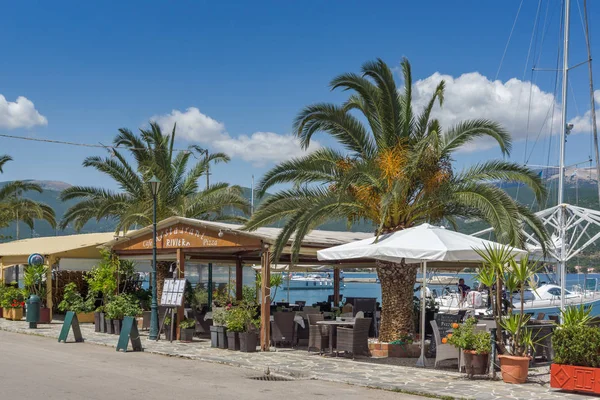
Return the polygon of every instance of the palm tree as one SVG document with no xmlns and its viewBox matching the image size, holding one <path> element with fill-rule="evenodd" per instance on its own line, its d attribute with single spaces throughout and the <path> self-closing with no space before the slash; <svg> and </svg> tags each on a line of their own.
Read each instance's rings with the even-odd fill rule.
<svg viewBox="0 0 600 400">
<path fill-rule="evenodd" d="M 245 221 L 242 215 L 249 211 L 249 203 L 238 186 L 231 186 L 225 183 L 215 183 L 199 191 L 198 179 L 204 174 L 208 173 L 209 163 L 229 162 L 229 157 L 222 153 L 214 153 L 201 158 L 190 166 L 190 160 L 200 154 L 207 154 L 204 150 L 192 145 L 185 151 L 174 151 L 176 125 L 170 134 L 164 135 L 159 125 L 151 121 L 149 129 L 140 129 L 140 136 L 136 135 L 127 129 L 120 129 L 114 140 L 114 148 L 108 149 L 110 155 L 106 158 L 96 157 L 87 157 L 82 164 L 86 167 L 91 167 L 111 177 L 119 187 L 120 191 L 115 191 L 89 186 L 74 186 L 63 191 L 60 198 L 64 201 L 75 199 L 80 201 L 68 209 L 61 223 L 63 229 L 72 223 L 76 230 L 80 230 L 90 220 L 112 219 L 116 221 L 116 232 L 126 231 L 134 227 L 145 226 L 152 223 L 153 207 L 153 198 L 148 180 L 155 174 L 162 182 L 157 197 L 157 219 L 161 220 L 173 216 L 178 216 L 211 220 Z M 157 279 L 159 293 L 162 288 L 161 284 L 168 269 L 168 263 L 158 265 Z M 132 165 L 116 147 L 122 147 L 128 152 L 137 165 Z"/>
<path fill-rule="evenodd" d="M 428 103 L 420 113 L 413 109 L 411 68 L 407 59 L 401 62 L 405 87 L 399 91 L 391 70 L 382 60 L 363 64 L 361 74 L 347 73 L 334 78 L 329 86 L 353 92 L 343 105 L 321 103 L 308 106 L 301 111 L 294 122 L 294 131 L 304 148 L 308 147 L 314 134 L 320 132 L 330 134 L 340 146 L 320 149 L 308 155 L 283 162 L 267 172 L 259 184 L 259 196 L 275 184 L 292 184 L 291 189 L 283 190 L 264 200 L 245 227 L 250 230 L 283 220 L 284 224 L 273 251 L 275 260 L 291 238 L 294 254 L 299 250 L 302 238 L 310 231 L 327 221 L 344 219 L 350 223 L 361 221 L 372 222 L 375 236 L 408 228 L 425 222 L 436 223 L 447 222 L 456 228 L 456 218 L 479 218 L 494 227 L 497 240 L 518 245 L 524 241 L 524 224 L 538 237 L 545 238 L 546 234 L 542 224 L 529 209 L 513 200 L 496 183 L 517 182 L 529 186 L 540 200 L 547 194 L 540 178 L 528 168 L 504 161 L 487 161 L 458 172 L 451 166 L 457 150 L 479 138 L 490 138 L 497 142 L 503 154 L 508 155 L 511 148 L 510 135 L 497 123 L 483 119 L 464 121 L 448 129 L 442 129 L 440 122 L 431 115 L 436 102 L 442 107 L 444 99 L 444 81 L 440 82 Z M 417 265 L 377 261 L 376 265 L 382 292 L 382 314 L 380 339 L 387 342 L 398 338 L 401 332 L 413 332 L 413 289 L 416 279 Z"/>
<path fill-rule="evenodd" d="M 16 222 L 16 239 L 19 239 L 19 222 L 22 221 L 33 231 L 35 222 L 38 219 L 46 220 L 53 228 L 56 227 L 55 212 L 51 207 L 43 203 L 21 197 L 25 192 L 34 191 L 39 193 L 43 192 L 42 187 L 38 184 L 32 182 L 16 181 L 5 184 L 0 190 L 0 227 L 5 227 L 9 225 L 13 222 Z M 7 155 L 0 155 L 0 173 L 3 173 L 4 165 L 13 159 Z"/>
</svg>

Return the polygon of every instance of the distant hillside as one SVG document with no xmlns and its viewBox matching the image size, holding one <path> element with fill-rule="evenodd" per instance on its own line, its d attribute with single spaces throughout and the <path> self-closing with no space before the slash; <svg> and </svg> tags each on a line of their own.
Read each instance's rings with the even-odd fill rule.
<svg viewBox="0 0 600 400">
<path fill-rule="evenodd" d="M 583 207 L 599 210 L 597 190 L 595 180 L 595 170 L 580 169 L 567 171 L 565 201 L 571 204 L 577 204 Z M 541 205 L 534 203 L 534 197 L 531 191 L 524 187 L 513 185 L 504 188 L 513 198 L 530 207 L 535 211 L 555 205 L 557 197 L 556 178 L 554 171 L 546 170 L 541 172 L 547 183 L 548 193 L 548 199 L 546 203 Z M 41 185 L 44 189 L 44 193 L 27 193 L 26 197 L 43 202 L 53 207 L 60 221 L 66 210 L 76 201 L 60 202 L 60 192 L 72 185 L 59 181 L 32 181 Z M 44 221 L 37 223 L 33 232 L 23 224 L 20 225 L 20 237 L 63 235 L 76 233 L 71 227 L 64 230 L 54 230 Z M 575 260 L 573 265 L 593 266 L 599 264 L 600 256 L 600 245 L 593 245 L 580 257 Z M 92 221 L 85 225 L 81 233 L 104 232 L 113 230 L 115 226 L 114 221 L 104 220 L 100 222 Z M 474 233 L 487 227 L 482 221 L 459 221 L 460 231 L 467 233 Z M 339 231 L 347 231 L 348 227 L 345 221 L 325 223 L 320 229 Z M 370 224 L 362 222 L 349 227 L 351 231 L 372 232 L 374 227 Z M 7 241 L 15 238 L 16 230 L 14 224 L 10 227 L 0 230 L 0 235 L 4 236 Z M 242 189 L 246 198 L 251 199 L 251 188 L 243 187 Z M 0 187 L 6 184 L 8 182 L 0 182 Z M 257 199 L 255 206 L 259 204 Z"/>
</svg>

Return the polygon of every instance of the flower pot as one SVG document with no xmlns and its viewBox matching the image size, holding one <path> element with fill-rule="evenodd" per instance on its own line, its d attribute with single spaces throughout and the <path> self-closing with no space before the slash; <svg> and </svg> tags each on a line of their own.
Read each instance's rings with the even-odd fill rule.
<svg viewBox="0 0 600 400">
<path fill-rule="evenodd" d="M 169 341 L 172 341 L 174 334 L 173 336 L 173 332 L 172 325 L 169 325 L 165 324 L 164 327 L 165 339 Z"/>
<path fill-rule="evenodd" d="M 210 328 L 211 342 L 211 347 L 216 348 L 218 347 L 218 335 L 217 326 L 212 326 L 211 324 Z"/>
<path fill-rule="evenodd" d="M 222 326 L 218 326 L 216 327 L 218 339 L 218 348 L 222 349 L 226 349 L 228 348 L 227 343 L 227 331 L 226 327 Z"/>
<path fill-rule="evenodd" d="M 94 323 L 94 313 L 92 312 L 88 312 L 90 313 L 77 313 L 77 318 L 79 323 Z"/>
<path fill-rule="evenodd" d="M 577 366 L 558 364 L 552 364 L 550 372 L 551 374 L 550 387 L 558 389 L 577 392 L 597 394 L 600 395 L 600 368 L 596 368 Z"/>
<path fill-rule="evenodd" d="M 465 370 L 468 376 L 478 375 L 482 375 L 487 374 L 488 368 L 489 354 L 477 354 L 476 352 L 468 350 L 464 350 L 463 353 L 464 358 Z"/>
<path fill-rule="evenodd" d="M 9 320 L 18 321 L 22 319 L 23 319 L 23 308 L 4 308 L 3 311 L 4 318 Z"/>
<path fill-rule="evenodd" d="M 115 319 L 111 322 L 113 322 L 113 333 L 117 335 L 119 335 L 121 331 L 122 321 L 122 319 Z"/>
<path fill-rule="evenodd" d="M 521 384 L 527 381 L 530 357 L 524 357 L 508 355 L 499 355 L 499 357 L 503 381 L 507 383 Z"/>
<path fill-rule="evenodd" d="M 114 327 L 113 320 L 111 319 L 105 319 L 106 333 L 109 334 L 114 334 Z"/>
<path fill-rule="evenodd" d="M 240 350 L 240 341 L 239 334 L 238 332 L 234 332 L 228 331 L 227 334 L 227 343 L 228 347 L 226 347 L 230 350 Z"/>
<path fill-rule="evenodd" d="M 99 321 L 100 327 L 99 325 L 100 331 L 98 332 L 103 333 L 107 333 L 106 316 L 107 315 L 103 312 L 101 312 L 99 316 Z"/>
<path fill-rule="evenodd" d="M 187 329 L 180 329 L 180 341 L 183 342 L 191 342 L 193 341 L 193 337 L 195 332 L 195 328 L 189 328 Z"/>
<path fill-rule="evenodd" d="M 258 335 L 254 332 L 244 332 L 239 334 L 240 344 L 240 351 L 245 352 L 256 352 L 256 350 L 258 339 Z"/>
<path fill-rule="evenodd" d="M 94 331 L 97 332 L 101 332 L 100 312 L 94 312 Z"/>
<path fill-rule="evenodd" d="M 40 308 L 40 318 L 38 322 L 38 323 L 43 324 L 50 324 L 51 322 L 51 312 L 50 308 L 45 307 L 41 307 L 43 308 Z"/>
</svg>

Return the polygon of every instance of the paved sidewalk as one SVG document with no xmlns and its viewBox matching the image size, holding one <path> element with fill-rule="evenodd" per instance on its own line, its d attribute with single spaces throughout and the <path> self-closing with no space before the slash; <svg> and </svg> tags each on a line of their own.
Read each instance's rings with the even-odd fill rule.
<svg viewBox="0 0 600 400">
<path fill-rule="evenodd" d="M 295 377 L 345 383 L 362 386 L 442 397 L 474 399 L 585 399 L 590 397 L 579 395 L 553 391 L 546 385 L 538 383 L 529 383 L 522 385 L 512 385 L 486 379 L 468 380 L 464 374 L 439 370 L 378 364 L 364 360 L 325 357 L 299 350 L 278 349 L 271 352 L 244 353 L 211 348 L 208 340 L 198 340 L 191 343 L 160 341 L 149 341 L 143 332 L 142 344 L 145 352 L 248 368 L 263 372 L 268 370 L 272 373 Z M 62 325 L 59 321 L 49 325 L 40 325 L 37 330 L 28 329 L 27 323 L 23 321 L 16 322 L 0 319 L 0 330 L 12 332 L 39 335 L 57 339 Z M 118 337 L 114 335 L 95 333 L 91 324 L 82 324 L 82 333 L 87 343 L 116 347 Z"/>
</svg>

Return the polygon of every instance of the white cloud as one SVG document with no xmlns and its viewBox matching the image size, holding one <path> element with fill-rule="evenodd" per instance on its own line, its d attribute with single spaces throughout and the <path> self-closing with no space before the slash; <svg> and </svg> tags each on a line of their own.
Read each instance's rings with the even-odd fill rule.
<svg viewBox="0 0 600 400">
<path fill-rule="evenodd" d="M 571 119 L 569 123 L 573 125 L 572 133 L 591 133 L 592 131 L 591 114 L 591 110 L 589 110 L 582 116 L 577 116 Z M 596 106 L 600 105 L 600 90 L 596 90 L 594 93 L 594 98 Z M 598 114 L 600 113 L 600 109 L 596 108 L 596 117 L 598 121 Z"/>
<path fill-rule="evenodd" d="M 416 109 L 420 111 L 425 107 L 439 82 L 443 79 L 446 84 L 444 105 L 441 109 L 436 105 L 433 116 L 439 119 L 443 128 L 448 128 L 463 120 L 479 118 L 489 119 L 498 122 L 511 133 L 514 142 L 525 139 L 529 131 L 529 138 L 535 138 L 540 131 L 542 136 L 550 133 L 551 124 L 555 133 L 560 124 L 560 106 L 556 103 L 554 94 L 541 90 L 537 85 L 514 78 L 504 83 L 498 80 L 492 81 L 478 72 L 466 73 L 456 78 L 436 72 L 428 78 L 417 81 L 413 86 L 413 95 Z M 496 146 L 491 140 L 480 140 L 469 148 L 464 149 L 473 151 Z"/>
<path fill-rule="evenodd" d="M 15 102 L 7 101 L 5 97 L 0 94 L 0 128 L 8 129 L 23 128 L 30 128 L 38 125 L 45 126 L 48 124 L 47 118 L 40 114 L 35 108 L 34 103 L 25 97 L 19 96 Z"/>
<path fill-rule="evenodd" d="M 306 151 L 301 149 L 298 139 L 288 134 L 279 134 L 271 132 L 256 132 L 249 135 L 244 134 L 236 137 L 231 136 L 227 131 L 224 124 L 200 112 L 199 108 L 191 107 L 183 112 L 174 109 L 170 114 L 151 117 L 151 120 L 156 121 L 163 130 L 171 130 L 174 123 L 177 123 L 177 134 L 179 138 L 191 142 L 199 143 L 225 153 L 234 158 L 239 158 L 257 165 L 264 165 L 268 163 L 275 163 L 306 154 L 319 148 L 320 144 L 314 140 Z"/>
</svg>

